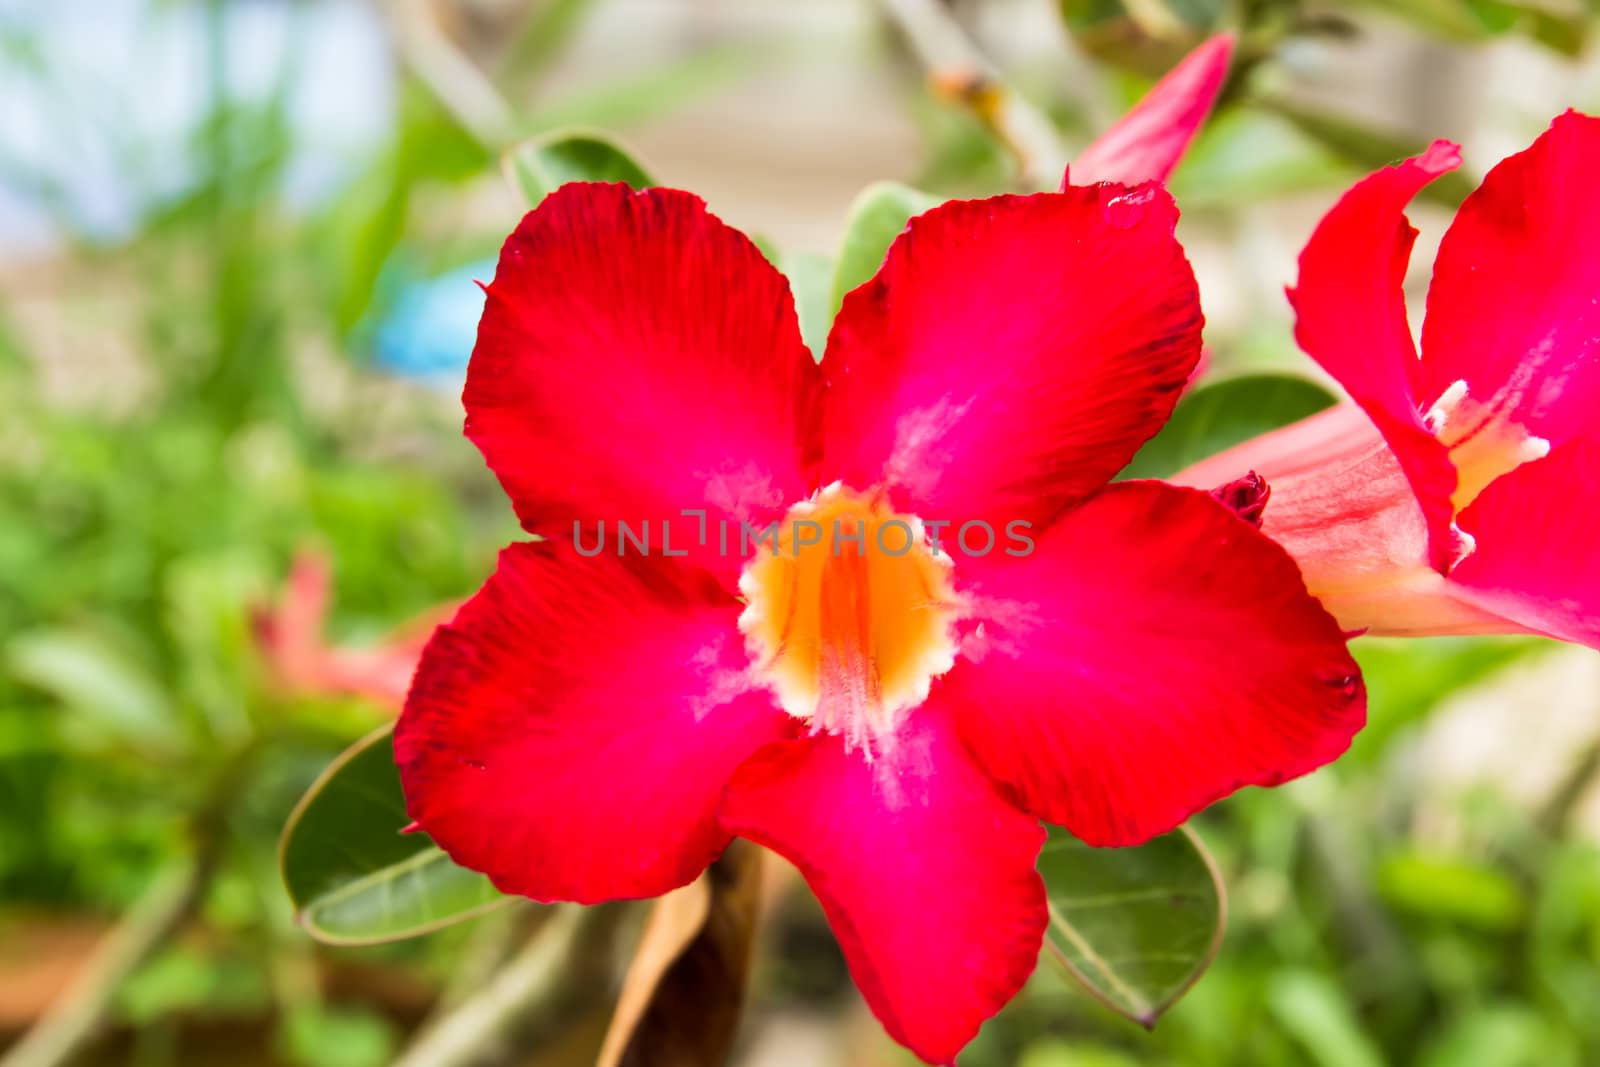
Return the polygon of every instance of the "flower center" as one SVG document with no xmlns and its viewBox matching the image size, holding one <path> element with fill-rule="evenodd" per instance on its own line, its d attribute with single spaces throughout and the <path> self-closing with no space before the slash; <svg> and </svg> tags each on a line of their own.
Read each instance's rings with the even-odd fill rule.
<svg viewBox="0 0 1600 1067">
<path fill-rule="evenodd" d="M 738 620 L 759 679 L 773 689 L 785 711 L 868 752 L 886 743 L 903 715 L 926 699 L 932 679 L 952 667 L 956 645 L 951 629 L 955 614 L 950 558 L 927 543 L 919 519 L 895 513 L 882 491 L 860 493 L 836 483 L 791 508 L 777 528 L 769 527 L 759 549 L 744 569 L 738 585 L 748 604 Z"/>
<path fill-rule="evenodd" d="M 1467 382 L 1458 380 L 1444 392 L 1427 413 L 1426 422 L 1438 440 L 1449 449 L 1451 461 L 1457 472 L 1457 487 L 1450 502 L 1457 513 L 1463 510 L 1492 482 L 1523 464 L 1543 458 L 1550 450 L 1549 440 L 1532 435 L 1521 423 L 1511 420 L 1508 409 L 1517 391 L 1509 387 L 1485 403 L 1469 397 Z"/>
</svg>

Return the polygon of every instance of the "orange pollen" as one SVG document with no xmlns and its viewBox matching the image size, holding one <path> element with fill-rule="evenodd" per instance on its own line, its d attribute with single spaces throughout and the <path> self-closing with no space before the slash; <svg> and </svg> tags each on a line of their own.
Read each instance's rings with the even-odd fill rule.
<svg viewBox="0 0 1600 1067">
<path fill-rule="evenodd" d="M 881 491 L 860 493 L 836 483 L 793 507 L 746 565 L 738 585 L 747 605 L 738 620 L 758 678 L 773 690 L 786 711 L 811 723 L 814 731 L 838 734 L 869 755 L 889 741 L 902 716 L 926 699 L 932 680 L 952 667 L 956 645 L 952 627 L 956 614 L 949 557 L 928 544 L 916 517 L 896 514 Z"/>
</svg>

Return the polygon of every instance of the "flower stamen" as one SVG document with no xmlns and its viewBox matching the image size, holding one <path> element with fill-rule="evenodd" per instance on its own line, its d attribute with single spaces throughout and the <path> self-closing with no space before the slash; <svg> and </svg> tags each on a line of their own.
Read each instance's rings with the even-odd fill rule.
<svg viewBox="0 0 1600 1067">
<path fill-rule="evenodd" d="M 758 679 L 773 689 L 785 711 L 810 723 L 813 730 L 843 736 L 847 745 L 871 755 L 886 745 L 903 715 L 926 699 L 932 679 L 953 666 L 955 602 L 950 579 L 952 560 L 925 541 L 922 525 L 915 517 L 895 514 L 882 492 L 859 493 L 836 483 L 792 508 L 773 537 L 747 565 L 738 585 L 748 604 L 738 620 Z"/>
<path fill-rule="evenodd" d="M 1521 424 L 1510 417 L 1511 400 L 1515 393 L 1509 386 L 1484 404 L 1469 397 L 1467 381 L 1457 380 L 1438 398 L 1425 417 L 1426 423 L 1437 439 L 1449 449 L 1451 461 L 1457 471 L 1457 487 L 1451 498 L 1452 506 L 1458 513 L 1472 503 L 1489 484 L 1523 464 L 1541 459 L 1550 452 L 1550 441 L 1532 434 Z"/>
</svg>

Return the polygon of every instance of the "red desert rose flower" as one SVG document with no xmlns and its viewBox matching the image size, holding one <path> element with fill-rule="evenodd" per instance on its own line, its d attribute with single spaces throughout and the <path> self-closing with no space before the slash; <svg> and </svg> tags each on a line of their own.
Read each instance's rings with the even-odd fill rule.
<svg viewBox="0 0 1600 1067">
<path fill-rule="evenodd" d="M 1593 482 L 1600 469 L 1600 439 L 1594 414 L 1600 397 L 1600 206 L 1591 189 L 1600 161 L 1600 120 L 1571 112 L 1558 117 L 1530 148 L 1499 163 L 1462 205 L 1439 248 L 1422 328 L 1420 359 L 1408 325 L 1402 283 L 1415 233 L 1402 213 L 1418 189 L 1460 163 L 1456 145 L 1440 140 L 1421 156 L 1377 172 L 1356 185 L 1322 221 L 1301 256 L 1299 284 L 1292 293 L 1300 345 L 1345 387 L 1355 401 L 1249 442 L 1181 473 L 1176 481 L 1208 487 L 1254 469 L 1273 486 L 1263 529 L 1292 551 L 1310 587 L 1348 629 L 1387 634 L 1533 632 L 1600 647 L 1600 552 L 1595 551 Z"/>
<path fill-rule="evenodd" d="M 1107 483 L 1166 419 L 1199 354 L 1202 321 L 1193 274 L 1173 234 L 1177 209 L 1160 187 L 1101 186 L 943 205 L 911 221 L 874 279 L 847 296 L 820 363 L 803 346 L 788 284 L 747 239 L 683 191 L 572 183 L 528 214 L 503 249 L 465 384 L 467 428 L 538 542 L 509 546 L 489 582 L 427 646 L 395 738 L 410 815 L 454 858 L 514 894 L 584 903 L 656 895 L 690 882 L 737 835 L 791 859 L 820 898 L 863 994 L 892 1036 L 929 1061 L 949 1062 L 1034 970 L 1048 909 L 1036 862 L 1047 818 L 1097 846 L 1141 843 L 1245 784 L 1278 784 L 1337 757 L 1364 720 L 1364 691 L 1337 624 L 1307 593 L 1288 554 L 1208 494 L 1155 482 Z M 667 527 L 673 554 L 593 549 L 596 522 Z M 700 532 L 779 521 L 782 538 L 745 555 Z M 997 533 L 1024 522 L 1035 549 L 1017 557 L 956 526 L 981 520 Z M 789 531 L 806 519 L 831 532 L 812 543 Z M 937 551 L 921 522 L 951 521 Z"/>
</svg>

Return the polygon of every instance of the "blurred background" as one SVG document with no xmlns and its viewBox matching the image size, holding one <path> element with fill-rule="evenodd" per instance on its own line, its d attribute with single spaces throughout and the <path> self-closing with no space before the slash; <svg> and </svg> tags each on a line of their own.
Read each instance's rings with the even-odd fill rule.
<svg viewBox="0 0 1600 1067">
<path fill-rule="evenodd" d="M 945 198 L 1015 189 L 1016 163 L 913 52 L 891 9 L 866 0 L 0 0 L 0 1050 L 49 1014 L 65 1041 L 0 1054 L 4 1067 L 88 1064 L 379 1067 L 404 1057 L 424 1022 L 472 1001 L 541 916 L 517 906 L 397 946 L 318 946 L 296 925 L 274 853 L 288 811 L 332 755 L 393 716 L 419 643 L 441 611 L 476 588 L 516 529 L 508 505 L 460 431 L 459 387 L 493 253 L 525 207 L 499 170 L 499 154 L 517 139 L 577 123 L 614 132 L 664 184 L 687 188 L 788 258 L 834 255 L 853 199 L 869 182 L 895 178 Z M 1586 650 L 1510 639 L 1356 643 L 1373 694 L 1372 722 L 1345 760 L 1290 788 L 1235 796 L 1198 821 L 1230 886 L 1230 932 L 1210 973 L 1150 1035 L 1098 1006 L 1047 968 L 980 1036 L 962 1063 L 1063 1067 L 1318 1065 L 1322 1067 L 1593 1067 L 1600 1060 L 1600 660 Z M 1282 289 L 1313 223 L 1352 179 L 1441 135 L 1464 143 L 1468 175 L 1436 183 L 1417 207 L 1416 295 L 1453 206 L 1492 162 L 1526 145 L 1560 109 L 1600 110 L 1600 67 L 1593 0 L 960 0 L 947 8 L 1009 83 L 1050 116 L 1067 150 L 1083 146 L 1211 30 L 1237 30 L 1240 50 L 1221 107 L 1173 180 L 1209 320 L 1210 376 L 1313 369 L 1293 347 Z M 906 1063 L 861 1006 L 817 907 L 787 881 L 768 903 L 734 1062 L 755 1066 Z M 539 1038 L 436 1063 L 592 1063 L 630 937 L 627 922 L 596 953 L 599 991 Z"/>
</svg>

